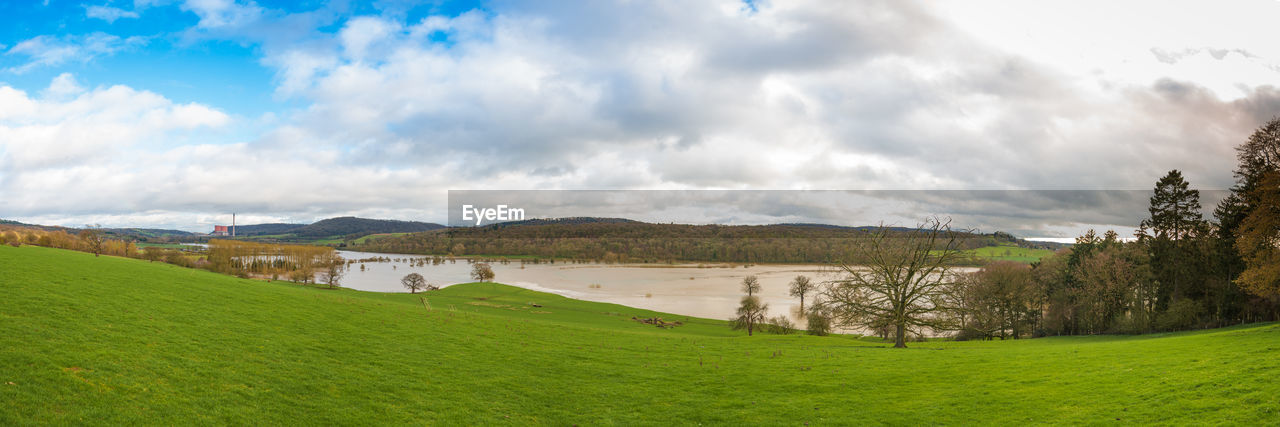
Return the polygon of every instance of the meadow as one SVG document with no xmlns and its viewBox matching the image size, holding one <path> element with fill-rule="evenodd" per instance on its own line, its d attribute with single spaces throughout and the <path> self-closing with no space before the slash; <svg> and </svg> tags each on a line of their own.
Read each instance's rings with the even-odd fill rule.
<svg viewBox="0 0 1280 427">
<path fill-rule="evenodd" d="M 0 419 L 0 424 L 569 424 L 669 425 L 674 424 L 1071 424 L 1112 422 L 1174 424 L 1277 424 L 1280 413 L 1280 323 L 1253 324 L 1215 330 L 1136 336 L 1081 336 L 1002 341 L 929 341 L 898 350 L 879 340 L 847 336 L 758 335 L 729 330 L 725 322 L 582 301 L 491 283 L 464 284 L 422 294 L 382 294 L 241 279 L 172 265 L 31 246 L 0 246 Z M 666 330 L 631 318 L 660 317 L 683 324 Z"/>
<path fill-rule="evenodd" d="M 1046 249 L 1040 249 L 1026 248 L 1013 245 L 1000 245 L 996 246 L 988 246 L 964 251 L 965 255 L 980 261 L 1011 261 L 1025 263 L 1031 263 L 1039 261 L 1043 258 L 1053 255 L 1054 251 Z"/>
</svg>

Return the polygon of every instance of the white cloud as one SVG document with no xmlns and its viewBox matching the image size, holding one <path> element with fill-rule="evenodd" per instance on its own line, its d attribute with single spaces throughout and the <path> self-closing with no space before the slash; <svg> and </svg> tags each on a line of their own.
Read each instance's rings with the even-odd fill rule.
<svg viewBox="0 0 1280 427">
<path fill-rule="evenodd" d="M 359 17 L 349 20 L 344 28 L 338 33 L 346 56 L 357 61 L 364 59 L 367 52 L 376 43 L 393 39 L 393 34 L 399 31 L 399 25 L 374 17 Z"/>
<path fill-rule="evenodd" d="M 55 78 L 39 99 L 7 86 L 0 87 L 0 104 L 8 107 L 0 110 L 0 168 L 8 177 L 9 190 L 29 192 L 29 187 L 12 187 L 13 182 L 22 181 L 24 176 L 55 170 L 70 170 L 95 164 L 110 166 L 121 158 L 136 158 L 136 153 L 153 145 L 164 146 L 174 132 L 225 126 L 231 120 L 226 114 L 200 104 L 176 104 L 156 94 L 123 86 L 105 87 L 87 91 L 76 84 L 73 76 L 64 73 Z"/>
<path fill-rule="evenodd" d="M 85 6 L 86 10 L 86 16 L 90 18 L 99 19 L 111 23 L 119 19 L 126 18 L 136 19 L 140 15 L 135 11 L 129 11 L 114 7 L 97 5 Z"/>
<path fill-rule="evenodd" d="M 20 74 L 39 67 L 54 67 L 70 62 L 87 62 L 97 57 L 113 54 L 122 50 L 142 45 L 147 41 L 144 37 L 136 36 L 125 38 L 99 32 L 85 35 L 66 35 L 58 37 L 46 35 L 37 36 L 17 43 L 6 51 L 6 55 L 15 55 L 24 56 L 28 59 L 25 64 L 5 69 L 6 71 Z"/>
<path fill-rule="evenodd" d="M 70 73 L 62 73 L 53 79 L 49 85 L 42 94 L 43 97 L 53 99 L 61 99 L 82 93 L 85 89 L 79 85 L 74 76 Z"/>
<path fill-rule="evenodd" d="M 208 29 L 218 29 L 242 27 L 256 21 L 262 17 L 265 10 L 253 2 L 241 3 L 235 0 L 187 0 L 182 3 L 181 9 L 195 13 L 199 18 L 198 27 Z"/>
<path fill-rule="evenodd" d="M 6 154 L 52 165 L 34 172 L 8 170 L 7 189 L 23 188 L 15 202 L 29 215 L 82 211 L 198 212 L 237 211 L 296 218 L 360 212 L 441 221 L 443 190 L 450 188 L 1093 189 L 1146 189 L 1168 169 L 1181 168 L 1198 188 L 1230 185 L 1234 146 L 1280 109 L 1280 93 L 1274 87 L 1280 56 L 1265 6 L 1144 3 L 1094 3 L 1101 12 L 1069 3 L 973 3 L 924 6 L 902 2 L 851 3 L 810 0 L 759 3 L 753 12 L 735 0 L 699 2 L 496 3 L 489 11 L 403 22 L 395 14 L 334 20 L 332 9 L 289 15 L 248 2 L 191 0 L 181 6 L 201 18 L 196 31 L 203 37 L 224 37 L 261 44 L 264 64 L 277 71 L 277 95 L 307 104 L 300 111 L 280 113 L 278 127 L 254 141 L 225 146 L 188 134 L 186 142 L 123 151 L 107 164 L 130 173 L 115 177 L 93 161 L 65 161 L 38 151 Z M 153 103 L 123 120 L 149 130 L 171 121 L 217 126 L 206 107 L 169 105 L 134 92 L 114 99 Z M 0 122 L 51 103 L 0 86 Z M 113 88 L 77 93 L 74 85 L 54 84 L 44 97 L 103 98 Z M 104 124 L 96 137 L 127 145 L 125 132 Z M 47 125 L 26 129 L 31 135 L 72 129 Z M 15 182 L 67 197 L 52 201 Z M 1240 15 L 1227 32 L 1216 19 Z M 156 131 L 181 133 L 190 127 L 175 126 Z M 92 180 L 91 190 L 67 187 Z"/>
</svg>

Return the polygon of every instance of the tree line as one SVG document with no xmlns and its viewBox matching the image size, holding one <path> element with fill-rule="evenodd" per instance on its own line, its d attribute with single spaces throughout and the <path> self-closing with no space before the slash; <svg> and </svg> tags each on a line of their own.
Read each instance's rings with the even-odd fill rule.
<svg viewBox="0 0 1280 427">
<path fill-rule="evenodd" d="M 547 259 L 566 259 L 584 262 L 601 262 L 668 263 L 680 261 L 754 263 L 838 263 L 856 254 L 851 248 L 870 235 L 871 228 L 828 227 L 793 225 L 740 226 L 670 224 L 627 222 L 542 223 L 446 229 L 406 235 L 375 238 L 349 248 L 360 251 L 461 256 L 532 256 Z M 965 250 L 1010 243 L 1029 244 L 1004 233 L 988 235 L 965 233 L 960 244 Z M 891 233 L 905 233 L 910 231 L 894 228 Z"/>
<path fill-rule="evenodd" d="M 1205 328 L 1280 319 L 1280 121 L 1280 117 L 1265 124 L 1237 149 L 1239 161 L 1231 194 L 1217 205 L 1211 218 L 1203 218 L 1198 192 L 1174 169 L 1156 182 L 1146 217 L 1133 240 L 1122 239 L 1112 230 L 1099 235 L 1092 230 L 1076 239 L 1075 244 L 1031 265 L 1007 262 L 990 263 L 973 272 L 956 271 L 953 260 L 962 252 L 961 233 L 951 230 L 947 222 L 936 218 L 925 222 L 912 233 L 892 233 L 882 228 L 849 248 L 853 255 L 840 264 L 844 277 L 823 283 L 808 311 L 822 332 L 826 323 L 872 331 L 903 348 L 911 338 L 952 332 L 957 339 L 1014 339 L 1031 336 L 1153 332 Z M 760 307 L 747 290 L 736 321 L 743 322 Z"/>
<path fill-rule="evenodd" d="M 245 241 L 216 239 L 209 241 L 207 249 L 198 252 L 194 246 L 189 250 L 153 246 L 140 248 L 135 242 L 112 238 L 99 225 L 87 226 L 75 233 L 60 229 L 49 230 L 44 228 L 21 225 L 0 225 L 0 244 L 8 244 L 12 246 L 31 245 L 93 253 L 97 256 L 106 255 L 140 259 L 152 262 L 159 261 L 190 268 L 200 268 L 215 272 L 243 277 L 257 277 L 275 280 L 282 278 L 305 284 L 322 283 L 331 287 L 337 287 L 349 264 L 337 255 L 333 248 L 324 246 L 271 244 Z"/>
</svg>

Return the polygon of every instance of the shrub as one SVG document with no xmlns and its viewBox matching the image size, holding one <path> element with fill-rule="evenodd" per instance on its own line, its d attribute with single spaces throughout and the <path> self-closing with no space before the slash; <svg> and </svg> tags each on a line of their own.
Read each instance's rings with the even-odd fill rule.
<svg viewBox="0 0 1280 427">
<path fill-rule="evenodd" d="M 1166 311 L 1156 316 L 1156 327 L 1161 330 L 1169 331 L 1190 329 L 1198 326 L 1200 322 L 1200 318 L 1204 311 L 1202 306 L 1196 301 L 1189 299 L 1181 299 L 1170 304 Z"/>
<path fill-rule="evenodd" d="M 1146 331 L 1145 323 L 1133 315 L 1121 315 L 1116 318 L 1107 332 L 1113 334 L 1129 334 L 1133 335 L 1140 334 Z"/>
<path fill-rule="evenodd" d="M 992 338 L 991 334 L 974 328 L 965 328 L 958 331 L 952 336 L 955 341 L 984 340 L 987 340 Z"/>
<path fill-rule="evenodd" d="M 795 324 L 788 318 L 784 314 L 768 319 L 764 322 L 764 328 L 766 332 L 777 334 L 789 334 L 795 331 Z"/>
<path fill-rule="evenodd" d="M 807 333 L 811 335 L 821 336 L 825 336 L 830 333 L 831 325 L 830 318 L 824 314 L 816 311 L 812 311 L 807 317 Z"/>
</svg>

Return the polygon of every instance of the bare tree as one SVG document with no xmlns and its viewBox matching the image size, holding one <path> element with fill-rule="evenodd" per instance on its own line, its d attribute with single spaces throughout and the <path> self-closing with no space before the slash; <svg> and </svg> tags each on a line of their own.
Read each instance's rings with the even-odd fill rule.
<svg viewBox="0 0 1280 427">
<path fill-rule="evenodd" d="M 870 329 L 888 327 L 894 334 L 895 348 L 905 348 L 906 336 L 909 332 L 921 333 L 924 329 L 944 330 L 950 327 L 948 316 L 942 315 L 948 310 L 946 292 L 949 281 L 953 280 L 952 268 L 962 256 L 960 234 L 950 229 L 950 220 L 943 221 L 935 216 L 913 230 L 895 231 L 883 225 L 853 248 L 856 258 L 840 265 L 847 278 L 829 281 L 820 294 L 824 305 L 842 326 L 858 326 Z"/>
<path fill-rule="evenodd" d="M 800 298 L 800 312 L 804 314 L 805 310 L 804 302 L 806 295 L 814 290 L 814 285 L 808 277 L 803 275 L 797 275 L 790 284 L 790 296 Z"/>
<path fill-rule="evenodd" d="M 495 275 L 489 264 L 485 263 L 475 263 L 472 268 L 471 277 L 474 280 L 481 282 L 490 281 L 494 279 Z"/>
<path fill-rule="evenodd" d="M 754 293 L 761 291 L 761 286 L 758 279 L 755 275 L 749 275 L 744 278 L 742 282 L 741 288 L 743 293 L 744 291 L 749 296 L 754 296 Z"/>
<path fill-rule="evenodd" d="M 101 225 L 87 225 L 79 234 L 80 239 L 82 240 L 86 248 L 97 257 L 102 253 L 105 241 L 105 237 L 101 229 Z"/>
<path fill-rule="evenodd" d="M 402 278 L 401 282 L 404 287 L 409 289 L 412 293 L 416 293 L 416 291 L 426 288 L 427 284 L 425 279 L 420 273 L 410 273 Z"/>
<path fill-rule="evenodd" d="M 345 264 L 340 256 L 334 255 L 323 262 L 319 279 L 332 289 L 338 286 L 341 279 L 345 274 Z"/>
<path fill-rule="evenodd" d="M 737 317 L 730 319 L 731 327 L 736 330 L 746 329 L 750 337 L 761 322 L 762 323 L 767 315 L 768 305 L 761 302 L 759 298 L 754 296 L 746 296 L 741 299 L 740 305 L 736 312 Z"/>
</svg>

